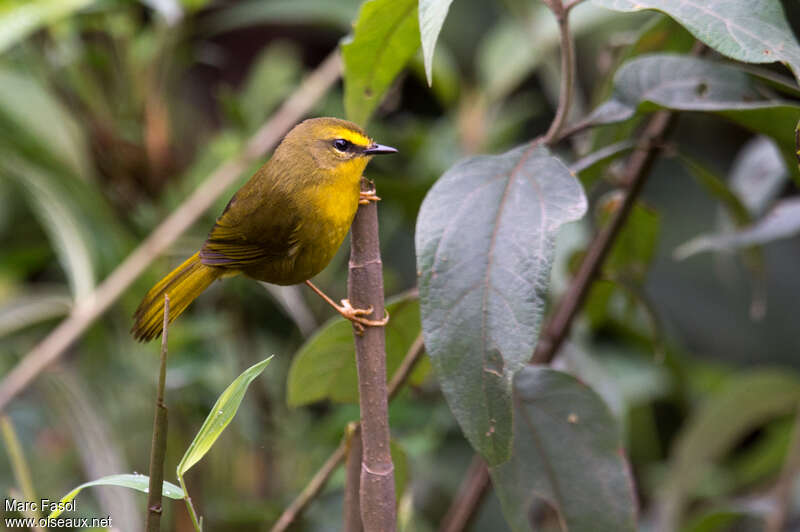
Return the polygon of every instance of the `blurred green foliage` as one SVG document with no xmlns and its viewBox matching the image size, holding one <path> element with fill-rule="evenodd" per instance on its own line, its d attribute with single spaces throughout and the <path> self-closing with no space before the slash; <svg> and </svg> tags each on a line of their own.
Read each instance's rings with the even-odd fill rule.
<svg viewBox="0 0 800 532">
<path fill-rule="evenodd" d="M 215 168 L 240 150 L 248 138 L 375 2 L 313 0 L 220 2 L 160 0 L 37 1 L 0 3 L 0 375 L 5 375 Z M 714 53 L 700 61 L 709 99 L 720 79 L 740 96 L 764 101 L 764 107 L 683 114 L 631 220 L 593 292 L 560 364 L 598 392 L 621 427 L 636 484 L 642 524 L 669 518 L 677 531 L 757 530 L 794 435 L 800 341 L 796 329 L 800 242 L 791 230 L 761 247 L 764 274 L 755 278 L 745 253 L 706 253 L 679 263 L 672 259 L 676 248 L 699 234 L 731 230 L 720 213 L 720 203 L 758 219 L 796 192 L 797 168 L 786 163 L 797 115 L 797 86 L 781 65 L 742 69 Z M 306 340 L 299 315 L 319 326 L 332 314 L 324 304 L 305 291 L 274 292 L 248 280 L 234 279 L 212 286 L 171 329 L 167 398 L 170 415 L 166 471 L 172 471 L 219 394 L 246 368 L 275 352 L 270 368 L 252 384 L 235 418 L 202 462 L 187 473 L 187 484 L 209 530 L 265 530 L 303 487 L 340 441 L 346 424 L 358 418 L 351 376 L 329 382 L 292 380 L 290 369 L 326 352 L 349 356 L 335 322 Z M 468 154 L 507 151 L 547 129 L 557 89 L 558 34 L 550 13 L 539 2 L 459 0 L 451 5 L 437 45 L 429 89 L 421 50 L 388 65 L 401 76 L 375 71 L 376 97 L 370 109 L 347 103 L 347 91 L 366 88 L 338 87 L 317 104 L 314 115 L 372 117 L 368 132 L 381 142 L 400 148 L 400 155 L 372 162 L 368 172 L 381 194 L 380 223 L 387 296 L 400 294 L 417 285 L 413 232 L 422 197 L 445 171 Z M 229 197 L 222 197 L 70 350 L 62 361 L 8 407 L 39 496 L 56 499 L 84 481 L 147 468 L 158 348 L 134 343 L 128 333 L 131 314 L 145 290 L 199 245 Z M 436 384 L 423 368 L 390 405 L 392 434 L 405 466 L 400 515 L 406 530 L 436 530 L 473 455 Z M 692 36 L 670 18 L 651 12 L 623 15 L 586 3 L 572 13 L 578 53 L 577 119 L 605 102 L 620 100 L 619 65 L 644 54 L 688 52 Z M 626 141 L 654 105 L 682 109 L 668 100 L 640 101 L 639 94 L 624 101 L 625 120 L 581 133 L 555 151 L 564 161 L 593 161 L 579 171 L 593 214 L 559 231 L 549 301 L 556 301 L 591 235 L 613 208 L 621 158 L 634 147 Z M 142 530 L 145 498 L 135 492 L 95 488 L 79 497 L 79 515 L 111 515 L 130 531 Z M 733 163 L 756 131 L 776 139 L 761 149 L 771 173 L 777 164 L 787 176 L 744 187 Z M 299 531 L 329 530 L 340 520 L 343 478 L 340 471 L 293 528 Z M 418 332 L 416 302 L 397 312 L 403 331 L 389 332 L 391 356 L 399 358 Z M 329 294 L 345 295 L 346 246 L 316 281 Z M 477 513 L 472 530 L 506 530 L 497 497 L 490 492 Z M 190 530 L 183 502 L 165 503 L 163 530 Z M 8 453 L 0 452 L 0 494 L 17 490 Z M 760 321 L 750 317 L 754 283 L 761 283 L 764 308 Z M 709 172 L 698 181 L 680 160 L 692 160 Z M 655 62 L 662 67 L 670 57 L 651 55 L 623 68 Z M 413 16 L 401 38 L 418 38 Z M 747 199 L 767 197 L 756 210 Z"/>
</svg>

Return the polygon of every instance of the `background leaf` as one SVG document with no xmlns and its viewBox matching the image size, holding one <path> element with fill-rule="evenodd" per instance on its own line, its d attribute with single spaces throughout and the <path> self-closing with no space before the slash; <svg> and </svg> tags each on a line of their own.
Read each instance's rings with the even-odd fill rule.
<svg viewBox="0 0 800 532">
<path fill-rule="evenodd" d="M 426 346 L 449 405 L 470 443 L 493 465 L 508 460 L 511 442 L 511 385 L 513 374 L 527 363 L 536 344 L 553 253 L 553 236 L 560 226 L 581 217 L 586 209 L 586 199 L 579 182 L 561 162 L 542 147 L 521 146 L 502 155 L 472 157 L 454 166 L 440 178 L 425 198 L 417 220 L 416 243 L 422 320 Z"/>
<path fill-rule="evenodd" d="M 800 47 L 788 23 L 778 0 L 591 0 L 596 5 L 619 11 L 635 11 L 650 9 L 662 11 L 677 20 L 697 38 L 724 55 L 749 63 L 768 63 L 778 61 L 785 63 L 794 73 L 796 77 L 800 76 Z"/>
<path fill-rule="evenodd" d="M 296 407 L 326 399 L 337 402 L 358 403 L 358 389 L 352 326 L 350 322 L 337 316 L 321 327 L 319 331 L 302 346 L 293 360 L 289 372 L 287 386 L 287 402 L 289 406 Z M 403 296 L 388 301 L 386 306 L 391 318 L 386 327 L 387 381 L 392 376 L 420 332 L 420 322 L 419 303 L 416 297 Z M 418 367 L 412 374 L 411 383 L 418 383 L 426 375 Z"/>
<path fill-rule="evenodd" d="M 700 252 L 715 250 L 728 250 L 763 244 L 776 240 L 791 237 L 800 232 L 800 198 L 794 197 L 779 202 L 765 215 L 753 224 L 738 231 L 707 235 L 701 235 L 683 244 L 674 250 L 674 257 L 678 260 L 682 260 Z"/>
<path fill-rule="evenodd" d="M 44 25 L 53 23 L 60 19 L 65 17 L 82 8 L 92 4 L 94 0 L 5 0 L 0 6 L 0 53 L 1 53 Z"/>
<path fill-rule="evenodd" d="M 221 394 L 208 415 L 204 423 L 177 466 L 177 474 L 179 478 L 205 455 L 225 428 L 231 421 L 235 415 L 250 383 L 264 370 L 273 357 L 270 357 L 250 367 L 237 377 Z"/>
<path fill-rule="evenodd" d="M 396 77 L 412 57 L 420 45 L 420 38 L 416 0 L 368 0 L 362 4 L 351 38 L 343 42 L 341 46 L 344 65 L 344 79 L 345 91 L 344 100 L 346 113 L 349 119 L 363 126 L 382 99 L 384 94 Z"/>
<path fill-rule="evenodd" d="M 570 376 L 548 368 L 527 366 L 514 377 L 514 443 L 511 461 L 491 469 L 492 480 L 502 504 L 505 516 L 514 532 L 531 531 L 529 517 L 533 503 L 546 503 L 558 511 L 561 528 L 573 532 L 632 532 L 636 530 L 636 505 L 633 485 L 623 453 L 623 444 L 618 426 L 602 399 L 589 388 Z"/>
<path fill-rule="evenodd" d="M 108 476 L 82 484 L 75 488 L 59 500 L 66 504 L 74 499 L 84 488 L 94 486 L 117 486 L 131 488 L 147 494 L 149 487 L 149 476 L 140 474 L 120 474 Z M 167 481 L 163 481 L 162 488 L 162 494 L 169 498 L 177 500 L 184 498 L 183 490 L 179 487 Z M 47 517 L 54 519 L 64 511 L 56 509 Z"/>
<path fill-rule="evenodd" d="M 752 370 L 748 373 L 728 378 L 717 393 L 704 403 L 691 417 L 676 440 L 672 453 L 672 458 L 667 470 L 669 475 L 661 503 L 664 512 L 666 529 L 675 528 L 669 525 L 677 522 L 683 510 L 689 491 L 713 462 L 719 459 L 751 431 L 774 417 L 794 412 L 800 403 L 800 380 L 796 375 L 786 371 Z"/>
<path fill-rule="evenodd" d="M 735 158 L 729 178 L 730 187 L 753 216 L 758 216 L 763 214 L 787 182 L 789 175 L 786 164 L 776 143 L 768 137 L 762 136 L 757 136 L 744 145 Z"/>
<path fill-rule="evenodd" d="M 442 27 L 451 3 L 454 0 L 419 0 L 419 25 L 426 77 L 429 85 L 433 83 L 433 63 L 435 47 Z"/>
<path fill-rule="evenodd" d="M 615 73 L 612 97 L 593 111 L 587 121 L 596 124 L 607 124 L 629 119 L 639 110 L 649 111 L 655 106 L 681 111 L 703 111 L 719 114 L 749 129 L 771 136 L 780 144 L 785 158 L 794 157 L 793 140 L 788 132 L 792 131 L 800 116 L 800 106 L 790 101 L 764 98 L 753 79 L 745 72 L 733 66 L 706 59 L 669 54 L 652 54 L 628 61 Z"/>
</svg>

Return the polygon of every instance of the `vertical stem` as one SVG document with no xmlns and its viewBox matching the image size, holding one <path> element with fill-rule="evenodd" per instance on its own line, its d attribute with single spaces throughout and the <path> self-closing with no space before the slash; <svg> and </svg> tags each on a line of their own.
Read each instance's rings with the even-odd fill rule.
<svg viewBox="0 0 800 532">
<path fill-rule="evenodd" d="M 361 470 L 360 498 L 362 521 L 365 532 L 392 532 L 396 530 L 396 513 L 394 483 L 394 469 L 390 453 L 390 435 L 388 419 L 388 401 L 386 377 L 385 332 L 384 327 L 366 327 L 362 334 L 354 333 L 358 374 L 363 450 Z M 373 308 L 371 319 L 382 319 L 384 315 L 384 297 L 376 202 L 359 207 L 352 225 L 348 288 L 350 303 L 357 308 Z M 370 182 L 362 177 L 361 187 L 364 192 L 372 189 Z"/>
<path fill-rule="evenodd" d="M 348 427 L 349 435 L 347 445 L 347 452 L 345 469 L 346 473 L 344 499 L 343 530 L 349 532 L 362 532 L 363 528 L 360 510 L 360 482 L 363 447 L 359 425 Z"/>
<path fill-rule="evenodd" d="M 158 532 L 160 528 L 160 520 L 162 513 L 162 500 L 163 472 L 166 449 L 167 421 L 167 408 L 164 401 L 164 397 L 167 351 L 169 314 L 169 296 L 165 293 L 164 313 L 158 382 L 157 387 L 157 397 L 155 409 L 149 471 L 149 483 L 146 522 L 146 532 Z"/>
<path fill-rule="evenodd" d="M 561 46 L 561 82 L 558 106 L 555 116 L 544 138 L 545 144 L 550 144 L 558 139 L 559 134 L 567 120 L 572 101 L 574 86 L 575 57 L 574 42 L 569 30 L 568 15 L 569 11 L 562 4 L 561 0 L 548 0 L 546 3 L 555 16 L 559 25 Z"/>
</svg>

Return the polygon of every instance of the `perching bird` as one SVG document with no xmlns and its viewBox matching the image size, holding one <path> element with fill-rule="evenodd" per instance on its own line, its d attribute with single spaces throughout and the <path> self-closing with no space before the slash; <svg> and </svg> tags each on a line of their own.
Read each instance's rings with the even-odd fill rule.
<svg viewBox="0 0 800 532">
<path fill-rule="evenodd" d="M 356 124 L 336 118 L 314 118 L 296 125 L 283 139 L 272 156 L 231 199 L 211 230 L 202 248 L 155 285 L 146 295 L 135 313 L 132 333 L 137 340 L 148 341 L 162 334 L 165 293 L 170 296 L 169 322 L 173 321 L 216 279 L 242 274 L 257 280 L 283 285 L 305 282 L 345 317 L 361 325 L 378 326 L 385 324 L 386 320 L 371 320 L 364 317 L 373 309 L 353 309 L 345 299 L 338 306 L 308 281 L 317 274 L 330 262 L 348 231 L 360 202 L 380 199 L 373 194 L 361 194 L 360 179 L 367 164 L 374 154 L 396 153 L 396 149 L 375 143 Z"/>
</svg>

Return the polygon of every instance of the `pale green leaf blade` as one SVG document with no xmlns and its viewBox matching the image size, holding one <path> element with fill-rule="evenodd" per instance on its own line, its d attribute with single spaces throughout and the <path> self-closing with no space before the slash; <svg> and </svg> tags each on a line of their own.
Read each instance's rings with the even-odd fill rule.
<svg viewBox="0 0 800 532">
<path fill-rule="evenodd" d="M 753 224 L 736 231 L 705 235 L 701 235 L 692 239 L 676 248 L 673 255 L 679 261 L 701 252 L 721 250 L 732 250 L 757 245 L 765 244 L 775 240 L 792 237 L 800 232 L 800 198 L 794 197 L 776 203 L 773 208 Z"/>
<path fill-rule="evenodd" d="M 177 474 L 179 478 L 208 452 L 222 432 L 233 419 L 251 382 L 264 370 L 271 360 L 272 356 L 248 368 L 231 383 L 220 396 L 214 405 L 201 428 L 190 445 L 177 467 Z"/>
<path fill-rule="evenodd" d="M 444 174 L 427 194 L 417 220 L 416 245 L 422 320 L 426 346 L 444 394 L 467 439 L 492 465 L 507 461 L 511 447 L 511 387 L 513 375 L 527 363 L 536 345 L 553 255 L 553 237 L 562 224 L 581 218 L 586 210 L 586 198 L 579 182 L 560 161 L 542 147 L 521 146 L 502 155 L 472 157 L 455 165 Z"/>
<path fill-rule="evenodd" d="M 724 55 L 740 61 L 751 63 L 768 63 L 779 61 L 784 63 L 792 70 L 796 77 L 800 77 L 800 47 L 787 21 L 779 0 L 591 0 L 595 5 L 626 12 L 648 9 L 661 11 L 678 21 L 697 38 Z"/>
<path fill-rule="evenodd" d="M 419 0 L 419 25 L 425 70 L 426 76 L 429 86 L 433 83 L 433 63 L 435 46 L 446 17 L 450 6 L 453 0 Z"/>
<path fill-rule="evenodd" d="M 346 403 L 358 403 L 358 389 L 352 326 L 349 321 L 337 316 L 329 321 L 302 346 L 292 361 L 287 384 L 287 402 L 289 406 L 296 407 L 326 399 Z M 390 320 L 386 327 L 387 376 L 389 381 L 420 331 L 419 304 L 415 297 L 401 296 L 388 300 L 386 308 L 390 315 Z"/>
<path fill-rule="evenodd" d="M 4 51 L 41 27 L 54 22 L 69 15 L 78 10 L 91 4 L 95 0 L 7 0 L 0 5 L 0 53 Z"/>
<path fill-rule="evenodd" d="M 134 489 L 147 494 L 149 487 L 149 476 L 140 474 L 118 474 L 108 476 L 82 484 L 75 488 L 60 499 L 60 507 L 53 510 L 48 517 L 53 519 L 59 516 L 65 510 L 63 505 L 72 501 L 84 488 L 94 486 L 116 486 Z M 179 500 L 184 497 L 183 489 L 167 481 L 163 481 L 162 488 L 162 495 L 172 499 Z"/>
<path fill-rule="evenodd" d="M 660 503 L 667 530 L 672 527 L 668 524 L 679 522 L 690 491 L 702 477 L 703 472 L 714 462 L 721 459 L 752 431 L 773 419 L 796 411 L 800 402 L 800 379 L 796 374 L 783 370 L 752 370 L 729 378 L 717 392 L 696 409 L 675 441 L 671 454 L 672 459 L 666 470 L 668 474 Z"/>
<path fill-rule="evenodd" d="M 603 401 L 595 392 L 569 375 L 544 367 L 528 366 L 514 376 L 514 440 L 511 460 L 490 470 L 493 483 L 501 502 L 506 519 L 514 532 L 527 532 L 531 530 L 529 517 L 532 504 L 545 502 L 557 511 L 562 528 L 571 532 L 634 532 L 636 528 L 636 506 L 633 483 L 624 455 L 619 427 Z"/>
<path fill-rule="evenodd" d="M 379 104 L 393 81 L 413 56 L 420 44 L 420 39 L 416 0 L 368 0 L 362 5 L 354 29 L 352 37 L 342 42 L 341 48 L 344 65 L 345 109 L 349 119 L 364 126 L 372 113 Z"/>
</svg>

